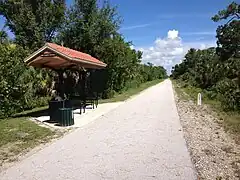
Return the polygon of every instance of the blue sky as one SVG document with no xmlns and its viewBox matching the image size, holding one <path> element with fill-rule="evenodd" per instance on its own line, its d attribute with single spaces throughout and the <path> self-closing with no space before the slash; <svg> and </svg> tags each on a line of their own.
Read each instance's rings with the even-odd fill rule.
<svg viewBox="0 0 240 180">
<path fill-rule="evenodd" d="M 228 4 L 232 2 L 231 0 L 202 0 L 200 1 L 186 0 L 121 0 L 110 0 L 111 4 L 117 6 L 119 13 L 123 20 L 120 31 L 125 37 L 127 41 L 132 41 L 134 48 L 143 51 L 143 62 L 151 62 L 157 65 L 162 65 L 170 71 L 171 67 L 175 64 L 180 62 L 184 55 L 190 47 L 199 48 L 204 48 L 212 46 L 215 46 L 215 33 L 216 29 L 219 24 L 212 21 L 210 18 L 220 10 L 225 8 Z M 4 22 L 3 17 L 0 20 L 0 27 L 2 27 Z M 67 5 L 72 4 L 73 0 L 67 0 Z"/>
<path fill-rule="evenodd" d="M 151 62 L 156 65 L 163 65 L 170 73 L 172 66 L 180 62 L 190 47 L 202 49 L 213 46 L 216 46 L 216 40 L 215 36 L 217 27 L 219 23 L 212 22 L 211 17 L 215 15 L 218 11 L 227 8 L 225 7 L 233 1 L 229 0 L 202 0 L 200 1 L 188 0 L 123 0 L 111 0 L 112 4 L 117 5 L 120 14 L 124 20 L 120 31 L 126 38 L 126 40 L 133 42 L 133 47 L 142 51 L 143 53 L 143 62 Z"/>
<path fill-rule="evenodd" d="M 221 9 L 225 8 L 231 1 L 225 0 L 203 0 L 199 1 L 187 0 L 145 0 L 112 0 L 112 3 L 117 5 L 120 13 L 124 20 L 121 31 L 129 41 L 131 39 L 136 46 L 146 46 L 151 45 L 154 40 L 158 37 L 165 37 L 168 31 L 174 29 L 179 31 L 179 36 L 186 42 L 198 41 L 200 40 L 205 42 L 208 41 L 213 41 L 215 37 L 215 31 L 217 27 L 217 23 L 211 22 L 211 17 L 215 14 Z"/>
</svg>

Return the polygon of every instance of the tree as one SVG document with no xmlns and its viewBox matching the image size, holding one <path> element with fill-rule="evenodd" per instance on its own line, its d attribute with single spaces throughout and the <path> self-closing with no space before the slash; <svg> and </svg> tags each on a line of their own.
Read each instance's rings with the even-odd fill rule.
<svg viewBox="0 0 240 180">
<path fill-rule="evenodd" d="M 63 0 L 32 0 L 34 1 L 24 0 L 20 1 L 16 0 L 2 0 L 0 3 L 0 15 L 4 16 L 6 20 L 6 25 L 14 34 L 16 43 L 26 48 L 30 48 L 32 52 L 33 51 L 42 46 L 46 42 L 51 41 L 57 31 L 60 27 L 64 19 L 65 4 Z"/>
<path fill-rule="evenodd" d="M 65 46 L 78 50 L 91 54 L 93 56 L 98 57 L 98 50 L 102 51 L 101 50 L 102 44 L 104 40 L 110 39 L 115 36 L 118 35 L 117 30 L 118 30 L 120 21 L 115 7 L 111 7 L 108 1 L 104 1 L 103 5 L 100 9 L 97 5 L 97 0 L 76 0 L 72 7 L 68 10 L 66 20 L 61 31 L 60 32 L 58 37 L 57 42 L 63 41 Z"/>
<path fill-rule="evenodd" d="M 240 88 L 240 62 L 239 64 L 240 58 L 240 5 L 234 2 L 232 2 L 227 8 L 227 9 L 219 11 L 217 15 L 216 15 L 211 19 L 216 22 L 223 20 L 228 20 L 226 24 L 219 26 L 217 30 L 217 43 L 218 45 L 217 52 L 220 56 L 220 59 L 225 62 L 223 65 L 228 78 L 236 80 L 235 83 L 237 83 L 239 88 Z"/>
<path fill-rule="evenodd" d="M 226 20 L 228 21 L 224 25 L 220 25 L 217 29 L 217 44 L 218 46 L 217 51 L 220 56 L 222 60 L 226 60 L 232 57 L 240 58 L 240 5 L 234 2 L 232 2 L 227 8 L 227 9 L 219 11 L 218 14 L 213 17 L 212 18 L 213 21 L 217 22 L 222 20 Z"/>
<path fill-rule="evenodd" d="M 67 17 L 64 26 L 57 39 L 58 42 L 64 42 L 64 45 L 71 48 L 85 52 L 103 61 L 109 65 L 106 70 L 107 82 L 105 88 L 106 92 L 116 91 L 119 92 L 123 90 L 127 82 L 133 79 L 136 75 L 137 69 L 140 62 L 141 54 L 130 48 L 130 43 L 124 41 L 124 38 L 117 32 L 119 28 L 120 20 L 115 7 L 111 7 L 108 1 L 104 1 L 103 5 L 100 7 L 97 6 L 97 0 L 77 0 L 67 13 Z"/>
</svg>

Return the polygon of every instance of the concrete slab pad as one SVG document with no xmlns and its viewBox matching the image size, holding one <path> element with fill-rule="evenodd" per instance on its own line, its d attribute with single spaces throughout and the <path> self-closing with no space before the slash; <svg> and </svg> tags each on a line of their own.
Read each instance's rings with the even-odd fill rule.
<svg viewBox="0 0 240 180">
<path fill-rule="evenodd" d="M 91 106 L 87 106 L 85 112 L 85 113 L 80 114 L 80 109 L 75 109 L 74 112 L 74 124 L 73 126 L 63 127 L 57 125 L 57 123 L 53 123 L 47 122 L 50 120 L 50 116 L 42 116 L 34 118 L 31 119 L 42 123 L 47 126 L 58 129 L 59 128 L 78 128 L 93 122 L 94 120 L 112 110 L 116 108 L 120 105 L 124 103 L 125 102 L 116 102 L 114 103 L 109 103 L 99 104 L 98 107 L 93 109 Z"/>
</svg>

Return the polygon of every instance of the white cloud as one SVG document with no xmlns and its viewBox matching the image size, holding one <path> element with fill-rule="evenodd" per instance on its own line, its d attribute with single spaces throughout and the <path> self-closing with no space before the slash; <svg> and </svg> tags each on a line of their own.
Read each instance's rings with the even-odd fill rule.
<svg viewBox="0 0 240 180">
<path fill-rule="evenodd" d="M 149 26 L 152 24 L 139 24 L 141 25 L 136 25 L 124 27 L 123 27 L 119 30 L 131 30 L 140 28 L 144 28 Z"/>
<path fill-rule="evenodd" d="M 142 61 L 144 63 L 150 62 L 156 65 L 160 65 L 164 67 L 170 72 L 172 67 L 173 66 L 181 61 L 186 53 L 190 48 L 202 49 L 210 47 L 215 46 L 215 42 L 183 42 L 182 38 L 180 37 L 179 36 L 179 32 L 176 30 L 169 30 L 167 34 L 167 37 L 163 38 L 157 38 L 154 43 L 154 46 L 142 48 L 137 49 L 143 52 L 143 56 Z"/>
<path fill-rule="evenodd" d="M 189 36 L 196 35 L 206 35 L 215 36 L 216 35 L 216 31 L 200 31 L 198 32 L 189 32 L 181 33 L 181 35 L 185 35 Z"/>
<path fill-rule="evenodd" d="M 158 18 L 165 19 L 169 19 L 184 18 L 194 18 L 192 17 L 197 18 L 210 18 L 215 14 L 211 13 L 184 13 L 180 14 L 182 13 L 179 13 L 175 14 L 160 14 L 159 13 Z"/>
<path fill-rule="evenodd" d="M 173 39 L 178 38 L 178 31 L 174 30 L 170 30 L 169 32 L 168 30 L 168 37 L 169 39 Z"/>
</svg>

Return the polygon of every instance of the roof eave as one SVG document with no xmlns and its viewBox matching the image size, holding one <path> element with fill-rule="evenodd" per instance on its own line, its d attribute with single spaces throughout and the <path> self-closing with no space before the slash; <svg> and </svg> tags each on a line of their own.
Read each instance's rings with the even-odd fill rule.
<svg viewBox="0 0 240 180">
<path fill-rule="evenodd" d="M 46 49 L 48 49 L 64 57 L 69 60 L 73 59 L 71 57 L 66 55 L 67 54 L 64 54 L 57 50 L 49 46 L 47 42 L 44 46 L 37 51 L 32 54 L 25 59 L 24 62 L 28 64 L 29 64 L 29 63 L 31 60 L 33 58 L 38 54 L 45 50 Z"/>
<path fill-rule="evenodd" d="M 35 52 L 24 59 L 24 62 L 27 63 L 34 57 L 38 54 L 42 52 L 42 51 L 46 49 L 47 45 L 46 43 L 43 47 L 36 51 Z"/>
<path fill-rule="evenodd" d="M 36 55 L 40 53 L 46 49 L 49 49 L 54 52 L 64 57 L 70 61 L 77 61 L 82 63 L 87 64 L 93 65 L 99 67 L 104 68 L 108 65 L 102 62 L 101 64 L 99 63 L 92 62 L 90 61 L 77 58 L 73 58 L 55 49 L 48 45 L 48 44 L 47 42 L 44 46 L 37 51 L 32 54 L 26 58 L 24 60 L 25 63 L 30 64 L 31 61 L 32 63 L 31 59 L 35 57 Z"/>
<path fill-rule="evenodd" d="M 86 64 L 88 64 L 96 66 L 103 68 L 104 68 L 108 65 L 104 63 L 103 62 L 101 63 L 97 63 L 86 60 L 81 59 L 77 58 L 73 58 L 70 60 L 75 61 L 76 61 Z"/>
</svg>

